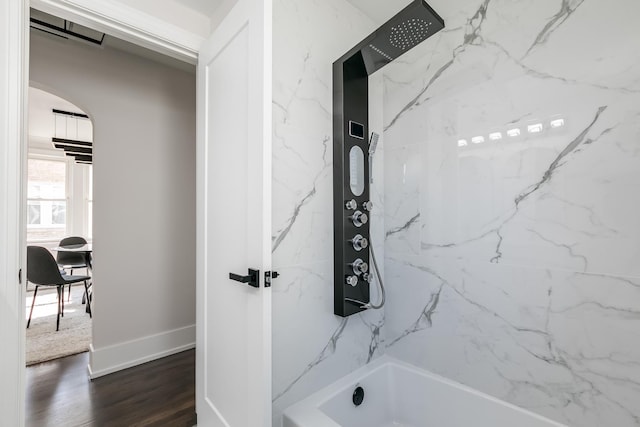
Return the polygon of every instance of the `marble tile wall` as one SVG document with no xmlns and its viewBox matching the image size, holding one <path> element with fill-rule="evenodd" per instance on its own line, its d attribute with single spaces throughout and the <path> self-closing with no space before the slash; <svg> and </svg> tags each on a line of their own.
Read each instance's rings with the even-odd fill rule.
<svg viewBox="0 0 640 427">
<path fill-rule="evenodd" d="M 385 263 L 388 294 L 383 345 L 387 353 L 561 422 L 580 427 L 610 426 L 623 427 L 640 426 L 640 119 L 640 3 L 634 0 L 547 0 L 541 1 L 431 0 L 430 5 L 446 20 L 446 29 L 384 69 L 385 208 Z"/>
<path fill-rule="evenodd" d="M 333 315 L 333 294 L 332 63 L 374 29 L 373 22 L 344 0 L 274 0 L 274 16 L 273 174 L 273 266 L 280 274 L 273 287 L 273 426 L 280 426 L 283 409 L 368 362 L 380 354 L 384 316 L 382 311 L 372 311 L 345 319 Z M 384 260 L 383 198 L 383 177 L 382 143 L 379 144 L 379 167 L 375 169 L 373 202 L 377 208 L 372 216 L 372 230 L 379 258 Z M 371 128 L 382 135 L 382 102 L 374 103 L 370 113 Z M 371 80 L 371 95 L 382 101 L 382 74 Z"/>
</svg>

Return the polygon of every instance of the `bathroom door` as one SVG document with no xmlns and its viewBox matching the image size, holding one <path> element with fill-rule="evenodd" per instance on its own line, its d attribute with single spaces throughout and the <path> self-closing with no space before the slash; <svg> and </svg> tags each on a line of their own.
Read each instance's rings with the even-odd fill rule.
<svg viewBox="0 0 640 427">
<path fill-rule="evenodd" d="M 197 187 L 197 297 L 196 394 L 198 426 L 266 427 L 271 425 L 271 289 L 265 286 L 265 273 L 271 269 L 271 39 L 271 0 L 239 0 L 227 16 L 201 48 L 197 72 L 198 116 Z M 248 275 L 248 269 L 259 270 L 257 287 L 229 279 L 230 273 L 241 276 Z"/>
</svg>

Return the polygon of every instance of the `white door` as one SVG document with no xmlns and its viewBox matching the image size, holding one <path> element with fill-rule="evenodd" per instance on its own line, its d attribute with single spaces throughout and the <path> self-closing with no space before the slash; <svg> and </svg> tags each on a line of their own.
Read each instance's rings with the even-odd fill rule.
<svg viewBox="0 0 640 427">
<path fill-rule="evenodd" d="M 271 11 L 271 0 L 240 0 L 201 48 L 197 73 L 198 82 L 197 221 L 198 269 L 196 368 L 196 408 L 199 426 L 266 427 L 271 425 L 271 290 L 265 286 L 265 274 L 271 267 Z M 230 279 L 230 273 L 248 276 L 248 269 L 259 270 L 258 288 Z"/>
</svg>

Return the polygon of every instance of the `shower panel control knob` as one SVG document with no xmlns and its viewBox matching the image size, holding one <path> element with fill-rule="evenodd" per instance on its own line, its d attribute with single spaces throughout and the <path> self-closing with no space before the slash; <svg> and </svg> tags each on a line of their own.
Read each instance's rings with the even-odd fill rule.
<svg viewBox="0 0 640 427">
<path fill-rule="evenodd" d="M 352 200 L 347 201 L 345 205 L 348 210 L 355 210 L 357 207 L 357 203 L 354 199 L 350 199 Z"/>
<path fill-rule="evenodd" d="M 371 211 L 373 207 L 373 203 L 370 201 L 364 201 L 362 205 L 365 210 L 370 212 Z"/>
<path fill-rule="evenodd" d="M 356 275 L 364 275 L 367 273 L 368 269 L 368 264 L 362 260 L 363 259 L 357 258 L 351 265 L 353 270 Z"/>
<path fill-rule="evenodd" d="M 346 284 L 347 284 L 353 287 L 357 286 L 358 282 L 358 277 L 356 276 L 347 276 L 346 279 Z"/>
<path fill-rule="evenodd" d="M 356 227 L 360 227 L 368 222 L 368 218 L 367 214 L 357 210 L 351 217 L 351 218 L 353 222 Z"/>
<path fill-rule="evenodd" d="M 368 239 L 359 234 L 357 234 L 351 241 L 353 246 L 356 251 L 359 251 L 368 247 Z"/>
</svg>

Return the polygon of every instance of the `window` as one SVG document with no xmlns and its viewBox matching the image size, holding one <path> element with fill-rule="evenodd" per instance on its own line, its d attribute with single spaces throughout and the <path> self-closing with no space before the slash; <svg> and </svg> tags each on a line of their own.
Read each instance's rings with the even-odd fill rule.
<svg viewBox="0 0 640 427">
<path fill-rule="evenodd" d="M 52 224 L 57 225 L 66 225 L 66 203 L 52 202 Z"/>
<path fill-rule="evenodd" d="M 28 225 L 37 225 L 41 223 L 41 209 L 40 202 L 35 202 L 29 201 L 28 204 L 28 222 L 27 220 Z"/>
<path fill-rule="evenodd" d="M 27 241 L 57 241 L 66 235 L 67 227 L 67 190 L 67 164 L 65 160 L 55 160 L 36 158 L 28 158 L 27 208 Z"/>
</svg>

